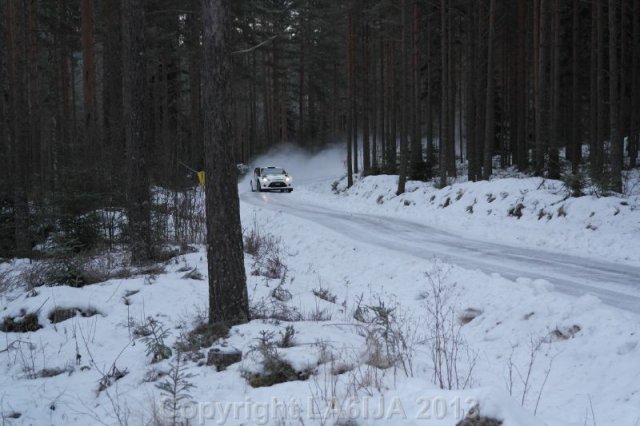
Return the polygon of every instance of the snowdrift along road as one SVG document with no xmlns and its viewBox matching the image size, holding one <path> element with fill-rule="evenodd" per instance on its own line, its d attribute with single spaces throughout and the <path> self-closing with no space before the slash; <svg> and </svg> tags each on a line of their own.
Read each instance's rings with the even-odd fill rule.
<svg viewBox="0 0 640 426">
<path fill-rule="evenodd" d="M 277 211 L 285 215 L 291 215 L 314 222 L 351 239 L 424 259 L 440 258 L 447 262 L 469 269 L 478 269 L 488 273 L 498 273 L 509 279 L 523 277 L 548 280 L 561 292 L 575 296 L 591 294 L 610 305 L 640 314 L 640 268 L 548 252 L 468 239 L 430 227 L 399 219 L 391 219 L 371 214 L 361 214 L 342 212 L 319 205 L 299 204 L 287 194 L 253 194 L 241 193 L 241 201 L 260 207 Z"/>
<path fill-rule="evenodd" d="M 248 180 L 240 182 L 240 200 L 245 203 L 314 222 L 355 241 L 366 243 L 422 259 L 438 258 L 468 269 L 477 269 L 487 273 L 496 273 L 513 280 L 522 277 L 547 280 L 559 291 L 573 296 L 594 295 L 609 305 L 640 314 L 640 267 L 575 255 L 562 253 L 489 241 L 479 238 L 469 238 L 421 223 L 386 214 L 376 214 L 356 212 L 340 206 L 340 200 L 336 199 L 329 203 L 322 203 L 328 195 L 323 193 L 314 198 L 315 191 L 321 187 L 329 187 L 334 180 L 344 176 L 343 148 L 337 145 L 311 155 L 294 146 L 284 146 L 256 159 L 256 162 L 275 162 L 285 165 L 301 187 L 311 189 L 293 194 L 250 194 Z"/>
</svg>

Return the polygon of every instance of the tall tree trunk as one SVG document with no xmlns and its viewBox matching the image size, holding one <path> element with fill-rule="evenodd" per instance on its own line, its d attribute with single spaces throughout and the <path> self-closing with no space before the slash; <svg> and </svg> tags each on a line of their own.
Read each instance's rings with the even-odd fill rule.
<svg viewBox="0 0 640 426">
<path fill-rule="evenodd" d="M 606 122 L 606 101 L 607 97 L 605 79 L 605 50 L 604 5 L 606 0 L 593 0 L 596 2 L 597 36 L 597 46 L 596 50 L 597 54 L 597 96 L 596 100 L 597 104 L 597 142 L 594 157 L 596 164 L 596 173 L 592 176 L 597 179 L 602 176 L 604 165 L 604 154 L 603 150 Z"/>
<path fill-rule="evenodd" d="M 385 125 L 387 113 L 385 106 L 386 91 L 385 68 L 385 57 L 384 40 L 381 32 L 379 43 L 379 82 L 380 82 L 378 90 L 380 94 L 379 98 L 380 106 L 379 105 L 380 113 L 380 130 L 381 152 L 382 168 L 386 167 L 388 162 L 387 149 L 386 142 L 387 144 L 387 130 Z"/>
<path fill-rule="evenodd" d="M 282 143 L 282 138 L 280 112 L 279 112 L 281 103 L 280 98 L 279 67 L 279 60 L 278 49 L 279 41 L 276 37 L 272 43 L 271 56 L 270 83 L 270 101 L 271 99 L 270 106 L 271 126 L 272 134 L 271 138 L 273 143 Z"/>
<path fill-rule="evenodd" d="M 91 167 L 98 167 L 100 171 L 97 176 L 91 175 L 94 181 L 102 177 L 102 162 L 97 161 L 101 156 L 101 148 L 96 124 L 97 120 L 96 77 L 96 53 L 94 33 L 94 9 L 93 0 L 81 0 L 80 6 L 81 18 L 81 36 L 83 67 L 83 100 L 84 112 L 83 135 L 84 141 L 83 150 L 86 154 L 86 159 Z"/>
<path fill-rule="evenodd" d="M 540 112 L 541 103 L 540 98 L 540 13 L 540 5 L 542 0 L 533 0 L 533 78 L 534 109 L 535 133 L 534 158 L 534 174 L 541 176 L 544 172 L 544 141 L 539 137 L 540 123 L 542 116 Z"/>
<path fill-rule="evenodd" d="M 248 149 L 248 155 L 251 159 L 256 151 L 258 136 L 258 111 L 257 88 L 257 78 L 258 74 L 257 57 L 257 52 L 253 51 L 251 55 L 251 63 L 252 75 L 250 89 L 250 135 Z M 198 83 L 198 89 L 200 89 L 200 80 Z M 202 141 L 201 137 L 198 141 Z M 200 108 L 200 103 L 197 104 Z"/>
<path fill-rule="evenodd" d="M 269 52 L 262 53 L 262 84 L 263 90 L 262 95 L 263 99 L 264 115 L 263 121 L 264 125 L 264 141 L 257 147 L 260 148 L 272 146 L 273 140 L 273 133 L 272 124 L 273 116 L 272 116 L 270 83 L 268 62 Z"/>
<path fill-rule="evenodd" d="M 187 160 L 195 164 L 195 161 L 202 163 L 199 159 L 204 158 L 204 154 L 202 130 L 201 82 L 201 77 L 202 49 L 200 45 L 200 41 L 202 25 L 199 18 L 199 14 L 192 14 L 188 19 L 189 24 L 188 37 L 188 45 L 190 49 L 188 56 L 189 88 L 190 128 L 191 138 L 189 144 L 189 154 Z M 253 84 L 257 75 L 256 53 L 252 52 L 252 64 L 254 71 L 252 78 Z M 192 0 L 192 6 L 194 10 L 198 10 L 200 5 L 200 0 Z M 252 85 L 251 97 L 254 102 L 256 97 L 255 84 Z M 256 123 L 252 119 L 252 134 L 255 134 L 255 127 Z"/>
<path fill-rule="evenodd" d="M 518 20 L 519 24 L 518 39 L 518 52 L 517 79 L 517 95 L 516 99 L 517 119 L 517 158 L 516 160 L 519 170 L 524 171 L 529 167 L 529 153 L 526 135 L 527 133 L 527 107 L 528 103 L 527 88 L 527 56 L 526 43 L 528 31 L 528 21 L 526 17 L 528 0 L 518 0 Z"/>
<path fill-rule="evenodd" d="M 398 139 L 397 135 L 398 113 L 398 103 L 396 87 L 396 77 L 395 50 L 394 41 L 389 41 L 388 49 L 389 61 L 389 100 L 390 104 L 389 107 L 390 111 L 389 136 L 388 146 L 389 152 L 389 173 L 397 173 L 398 168 L 397 159 L 397 147 Z"/>
<path fill-rule="evenodd" d="M 0 98 L 0 160 L 5 164 L 11 163 L 11 140 L 9 132 L 11 125 L 8 117 L 10 114 L 10 108 L 7 102 L 10 101 L 9 90 L 6 73 L 7 49 L 6 40 L 5 21 L 3 18 L 0 22 L 0 52 L 0 93 L 4 94 Z M 11 182 L 11 172 L 10 167 L 5 167 L 0 170 L 0 180 L 7 183 Z M 4 17 L 6 7 L 2 7 L 0 13 Z"/>
<path fill-rule="evenodd" d="M 490 0 L 489 19 L 489 30 L 487 56 L 487 86 L 485 106 L 485 127 L 483 159 L 483 179 L 488 180 L 493 172 L 492 167 L 492 162 L 495 140 L 495 102 L 494 98 L 495 92 L 494 59 L 495 28 L 496 0 Z"/>
<path fill-rule="evenodd" d="M 457 174 L 456 159 L 455 128 L 455 105 L 456 83 L 455 75 L 454 52 L 455 37 L 454 30 L 454 14 L 455 8 L 450 4 L 447 13 L 447 17 L 448 21 L 446 35 L 448 52 L 447 53 L 447 67 L 449 75 L 447 79 L 448 88 L 447 89 L 448 94 L 447 97 L 448 103 L 445 112 L 448 116 L 448 121 L 447 150 L 446 154 L 447 158 L 447 173 L 450 178 L 455 178 Z"/>
<path fill-rule="evenodd" d="M 9 115 L 8 120 L 11 126 L 8 132 L 10 140 L 10 150 L 12 154 L 14 233 L 16 247 L 15 256 L 20 257 L 29 257 L 31 253 L 31 241 L 29 229 L 30 217 L 29 213 L 28 184 L 29 167 L 27 153 L 27 148 L 30 143 L 29 133 L 28 106 L 26 102 L 27 50 L 25 33 L 26 27 L 26 12 L 24 3 L 20 2 L 7 1 L 4 6 L 5 32 L 5 37 L 7 49 L 7 80 L 9 88 Z"/>
<path fill-rule="evenodd" d="M 379 147 L 378 143 L 379 137 L 379 105 L 378 100 L 379 94 L 377 80 L 377 69 L 375 65 L 375 60 L 372 61 L 372 55 L 375 55 L 375 45 L 370 46 L 373 52 L 370 50 L 369 55 L 370 64 L 369 68 L 370 72 L 369 77 L 370 78 L 369 85 L 371 92 L 370 105 L 371 103 L 370 112 L 371 144 L 370 172 L 376 173 L 379 168 L 380 163 L 378 158 L 379 152 Z M 373 45 L 373 39 L 369 42 Z"/>
<path fill-rule="evenodd" d="M 299 107 L 298 143 L 303 146 L 305 145 L 305 129 L 304 122 L 305 110 L 304 106 L 305 86 L 305 50 L 304 19 L 302 14 L 300 14 L 299 23 L 299 83 L 299 97 L 298 101 Z"/>
<path fill-rule="evenodd" d="M 550 89 L 551 93 L 550 117 L 549 121 L 550 125 L 549 155 L 548 174 L 549 179 L 560 179 L 560 173 L 559 147 L 560 131 L 559 125 L 560 115 L 560 25 L 559 2 L 553 1 L 552 29 L 553 41 L 551 48 L 552 52 L 551 71 L 551 85 Z"/>
<path fill-rule="evenodd" d="M 340 108 L 335 107 L 339 104 L 338 81 L 338 66 L 337 61 L 334 61 L 333 68 L 333 84 L 331 102 L 332 100 L 333 106 L 331 109 L 331 138 L 333 139 L 337 138 L 339 134 L 338 130 L 339 126 L 339 112 Z"/>
<path fill-rule="evenodd" d="M 169 59 L 167 54 L 161 54 L 160 75 L 159 81 L 160 85 L 161 111 L 161 122 L 159 140 L 161 141 L 160 152 L 164 153 L 161 160 L 160 169 L 165 171 L 162 177 L 169 186 L 173 185 L 174 181 L 171 171 L 175 170 L 171 161 L 172 143 L 172 130 L 170 125 L 169 98 L 169 85 L 168 81 L 169 69 Z"/>
<path fill-rule="evenodd" d="M 280 86 L 280 104 L 278 105 L 280 117 L 280 126 L 281 130 L 280 137 L 280 143 L 289 143 L 288 114 L 288 75 L 287 64 L 285 60 L 282 60 L 280 64 L 282 67 L 278 69 L 278 82 Z"/>
<path fill-rule="evenodd" d="M 129 233 L 132 262 L 137 263 L 142 263 L 153 258 L 150 209 L 151 205 L 147 158 L 147 145 L 144 132 L 145 126 L 145 90 L 146 86 L 143 0 L 123 0 L 123 40 L 125 48 L 123 53 L 124 91 L 124 105 L 125 127 L 127 150 L 127 201 L 129 224 Z"/>
<path fill-rule="evenodd" d="M 359 172 L 359 153 L 358 130 L 359 100 L 358 79 L 355 77 L 360 75 L 356 51 L 357 35 L 357 22 L 352 24 L 351 48 L 352 72 L 351 76 L 352 78 L 352 85 L 353 95 L 351 99 L 352 117 L 352 130 L 353 134 L 352 139 L 353 157 L 352 155 L 353 163 L 353 173 L 358 174 Z"/>
<path fill-rule="evenodd" d="M 536 105 L 536 158 L 535 171 L 537 176 L 542 176 L 544 172 L 544 155 L 549 145 L 549 108 L 550 104 L 549 89 L 549 72 L 548 68 L 549 60 L 549 38 L 550 34 L 549 17 L 549 0 L 540 0 L 539 7 L 539 49 L 537 69 L 538 79 L 538 93 Z"/>
<path fill-rule="evenodd" d="M 616 192 L 622 192 L 622 142 L 620 134 L 620 127 L 619 116 L 620 112 L 619 97 L 619 89 L 618 85 L 619 81 L 618 54 L 618 37 L 617 4 L 617 0 L 609 0 L 609 9 L 608 13 L 609 23 L 609 98 L 610 114 L 609 112 L 610 124 L 611 158 L 611 189 Z"/>
<path fill-rule="evenodd" d="M 425 107 L 426 129 L 426 137 L 427 141 L 426 152 L 426 179 L 430 179 L 433 174 L 434 157 L 433 134 L 433 124 L 432 93 L 434 89 L 432 81 L 432 67 L 431 69 L 432 59 L 431 55 L 432 49 L 432 28 L 429 24 L 429 14 L 427 11 L 426 16 L 427 14 L 426 45 L 426 92 Z"/>
<path fill-rule="evenodd" d="M 28 20 L 28 36 L 27 43 L 29 55 L 28 58 L 28 95 L 29 99 L 30 133 L 31 144 L 28 148 L 31 168 L 34 172 L 33 181 L 37 180 L 38 188 L 42 191 L 46 190 L 44 187 L 45 181 L 42 160 L 41 134 L 42 128 L 40 106 L 40 79 L 38 61 L 38 34 L 39 30 L 38 21 L 38 6 L 36 0 L 28 0 L 27 8 Z"/>
<path fill-rule="evenodd" d="M 121 1 L 102 2 L 103 27 L 108 35 L 104 38 L 103 59 L 103 122 L 105 151 L 109 156 L 107 177 L 109 182 L 107 187 L 114 188 L 124 184 L 124 177 L 120 171 L 123 162 L 125 149 L 123 125 L 123 76 L 122 63 L 123 56 L 121 10 Z"/>
<path fill-rule="evenodd" d="M 229 106 L 233 103 L 232 90 L 231 31 L 231 12 L 229 0 L 211 0 L 202 2 L 204 64 L 205 73 L 203 92 L 204 108 L 205 168 L 208 184 L 206 185 L 207 249 L 209 281 L 209 323 L 232 325 L 247 322 L 249 318 L 248 293 L 247 292 L 237 182 L 237 174 L 232 153 L 233 131 Z"/>
<path fill-rule="evenodd" d="M 456 76 L 458 83 L 456 86 L 456 90 L 457 108 L 455 101 L 454 103 L 453 108 L 454 122 L 457 115 L 457 123 L 458 145 L 460 166 L 464 166 L 466 156 L 465 147 L 465 139 L 463 119 L 464 97 L 464 68 L 463 50 L 462 48 L 458 50 L 457 60 L 458 62 L 458 71 Z M 463 17 L 459 17 L 460 25 L 462 25 Z"/>
<path fill-rule="evenodd" d="M 620 27 L 619 35 L 620 33 L 619 72 L 619 86 L 618 90 L 619 98 L 619 132 L 623 147 L 625 136 L 629 136 L 628 129 L 628 120 L 630 104 L 630 90 L 628 87 L 628 79 L 631 72 L 628 68 L 628 36 L 629 32 L 627 26 L 628 17 L 631 16 L 629 11 L 627 11 L 628 5 L 628 0 L 620 0 L 620 10 L 619 17 Z M 621 164 L 624 166 L 623 150 L 621 150 Z"/>
<path fill-rule="evenodd" d="M 347 184 L 350 188 L 353 184 L 353 143 L 353 115 L 352 100 L 354 95 L 353 80 L 352 73 L 353 75 L 353 53 L 352 46 L 353 42 L 352 38 L 353 25 L 351 12 L 350 11 L 348 16 L 347 37 L 347 84 L 348 87 L 347 106 Z"/>
<path fill-rule="evenodd" d="M 370 98 L 371 89 L 369 84 L 370 66 L 369 29 L 368 25 L 366 22 L 363 26 L 362 47 L 364 56 L 363 61 L 363 69 L 362 73 L 363 85 L 362 95 L 363 101 L 363 106 L 362 110 L 363 118 L 362 152 L 363 158 L 363 174 L 366 175 L 370 172 L 371 164 L 370 141 L 370 113 L 371 111 Z"/>
<path fill-rule="evenodd" d="M 73 81 L 71 69 L 71 57 L 69 45 L 69 37 L 65 35 L 65 31 L 67 24 L 67 7 L 66 0 L 58 0 L 57 11 L 58 9 L 59 18 L 57 23 L 60 34 L 59 39 L 59 73 L 60 77 L 59 86 L 59 90 L 61 101 L 59 118 L 60 130 L 60 137 L 59 141 L 56 145 L 56 154 L 54 157 L 54 168 L 59 170 L 70 157 L 70 147 L 75 141 L 75 125 L 73 101 Z M 54 173 L 54 187 L 58 189 L 60 176 L 59 173 Z"/>
<path fill-rule="evenodd" d="M 476 133 L 476 93 L 475 86 L 476 82 L 473 70 L 477 69 L 477 42 L 475 36 L 478 17 L 474 12 L 477 6 L 474 2 L 469 2 L 469 11 L 467 14 L 467 51 L 468 65 L 466 69 L 466 86 L 467 88 L 465 121 L 467 126 L 467 150 L 468 172 L 468 180 L 474 182 L 478 180 L 480 173 L 476 166 L 478 153 L 477 146 L 478 135 Z"/>
<path fill-rule="evenodd" d="M 630 168 L 634 168 L 637 164 L 638 148 L 640 144 L 640 0 L 634 0 L 633 7 L 633 24 L 631 50 L 632 57 L 631 76 L 632 83 L 631 94 L 631 101 L 630 134 L 628 149 L 629 161 Z"/>
<path fill-rule="evenodd" d="M 448 48 L 447 25 L 448 19 L 447 6 L 447 0 L 441 0 L 440 16 L 441 20 L 441 113 L 441 122 L 439 134 L 439 153 L 440 187 L 444 187 L 448 184 L 447 179 L 447 158 L 448 144 L 452 142 L 447 140 L 449 133 L 448 115 L 449 107 L 449 91 Z"/>
<path fill-rule="evenodd" d="M 476 104 L 476 115 L 474 120 L 475 124 L 474 134 L 476 135 L 476 153 L 475 157 L 476 163 L 474 168 L 477 172 L 477 179 L 482 179 L 483 152 L 485 129 L 486 113 L 483 107 L 486 100 L 486 72 L 487 68 L 484 62 L 486 59 L 485 54 L 488 50 L 482 42 L 488 39 L 485 35 L 488 31 L 488 10 L 482 2 L 476 2 L 476 32 L 475 36 L 476 62 L 476 67 L 474 71 L 474 85 Z"/>
<path fill-rule="evenodd" d="M 589 143 L 590 147 L 589 152 L 589 157 L 591 177 L 594 179 L 600 176 L 601 171 L 598 167 L 599 126 L 598 125 L 599 120 L 598 116 L 599 110 L 598 105 L 599 101 L 598 96 L 598 37 L 597 22 L 598 16 L 597 11 L 599 6 L 598 0 L 594 0 L 591 6 L 591 24 L 590 47 L 590 107 L 589 112 L 590 116 Z"/>
<path fill-rule="evenodd" d="M 572 171 L 575 174 L 579 172 L 579 167 L 582 152 L 581 145 L 582 132 L 581 131 L 581 105 L 579 95 L 579 51 L 580 47 L 579 34 L 579 22 L 580 0 L 573 0 L 572 23 L 572 92 L 571 131 L 571 140 L 569 144 L 571 157 Z"/>
<path fill-rule="evenodd" d="M 411 75 L 412 87 L 412 105 L 411 122 L 412 126 L 411 131 L 411 174 L 414 179 L 424 179 L 424 166 L 422 150 L 421 122 L 420 105 L 420 94 L 422 87 L 420 77 L 420 69 L 419 29 L 420 11 L 418 1 L 414 0 L 413 5 L 412 53 Z"/>
<path fill-rule="evenodd" d="M 379 166 L 378 155 L 378 146 L 379 130 L 378 123 L 379 105 L 378 101 L 379 93 L 379 87 L 377 83 L 377 68 L 375 62 L 375 53 L 376 47 L 375 40 L 369 28 L 368 35 L 368 48 L 367 52 L 368 58 L 367 64 L 368 68 L 368 87 L 371 92 L 371 96 L 369 100 L 370 104 L 370 108 L 369 112 L 370 116 L 371 140 L 370 172 L 373 171 L 377 171 Z"/>
<path fill-rule="evenodd" d="M 407 127 L 408 110 L 407 105 L 409 100 L 407 94 L 407 81 L 408 77 L 407 70 L 407 32 L 407 0 L 401 0 L 401 77 L 401 96 L 400 101 L 402 109 L 401 112 L 400 161 L 398 187 L 396 193 L 398 195 L 404 193 L 405 189 L 407 169 L 408 160 Z"/>
</svg>

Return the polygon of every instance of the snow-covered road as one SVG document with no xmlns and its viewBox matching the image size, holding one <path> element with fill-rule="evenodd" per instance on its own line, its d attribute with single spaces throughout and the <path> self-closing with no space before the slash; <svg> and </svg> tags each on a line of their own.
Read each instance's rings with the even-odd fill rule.
<svg viewBox="0 0 640 426">
<path fill-rule="evenodd" d="M 485 241 L 474 240 L 410 221 L 371 214 L 351 213 L 316 204 L 300 203 L 295 196 L 278 193 L 261 193 L 241 192 L 240 201 L 259 207 L 277 211 L 283 215 L 283 222 L 288 214 L 313 222 L 354 241 L 368 244 L 423 259 L 438 258 L 468 269 L 477 269 L 487 273 L 496 273 L 513 280 L 522 277 L 548 280 L 558 291 L 575 296 L 590 294 L 597 297 L 609 305 L 640 314 L 640 268 L 533 249 L 522 248 Z"/>
</svg>

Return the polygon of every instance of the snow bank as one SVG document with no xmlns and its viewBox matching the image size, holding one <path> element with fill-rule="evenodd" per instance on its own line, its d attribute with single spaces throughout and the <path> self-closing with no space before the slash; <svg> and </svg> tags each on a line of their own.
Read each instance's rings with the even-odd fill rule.
<svg viewBox="0 0 640 426">
<path fill-rule="evenodd" d="M 338 194 L 331 192 L 331 185 L 324 181 L 306 187 L 295 194 L 302 202 L 317 203 L 322 196 L 322 201 L 352 212 L 372 212 L 406 219 L 436 227 L 468 237 L 527 247 L 533 247 L 591 257 L 603 260 L 620 261 L 640 266 L 640 197 L 597 197 L 592 195 L 575 198 L 570 197 L 562 182 L 537 178 L 506 178 L 487 181 L 457 183 L 439 190 L 430 183 L 408 181 L 405 194 L 396 196 L 397 176 L 383 175 L 368 177 L 356 181 L 353 187 L 347 190 L 343 178 L 336 186 Z"/>
</svg>

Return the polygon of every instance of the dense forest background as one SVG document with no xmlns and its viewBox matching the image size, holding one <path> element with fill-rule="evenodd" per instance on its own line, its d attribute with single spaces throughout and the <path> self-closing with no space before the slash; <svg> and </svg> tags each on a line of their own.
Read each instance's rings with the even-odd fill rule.
<svg viewBox="0 0 640 426">
<path fill-rule="evenodd" d="M 405 179 L 435 180 L 440 186 L 463 174 L 471 180 L 490 179 L 496 167 L 515 167 L 520 171 L 567 181 L 577 194 L 587 180 L 606 191 L 623 191 L 623 169 L 636 167 L 640 132 L 640 0 L 394 0 L 335 1 L 331 0 L 233 0 L 233 101 L 228 106 L 233 115 L 233 155 L 238 164 L 282 142 L 313 148 L 344 141 L 349 183 L 355 174 L 399 173 L 398 192 L 403 192 Z M 163 214 L 150 188 L 163 188 L 173 194 L 196 183 L 190 169 L 204 168 L 204 126 L 202 89 L 208 74 L 203 68 L 201 1 L 197 0 L 2 0 L 0 58 L 0 256 L 33 256 L 44 241 L 62 237 L 67 251 L 87 251 L 103 239 L 118 211 L 143 212 L 137 223 Z M 138 235 L 111 235 L 111 239 L 147 239 L 141 247 L 152 246 L 149 224 Z M 154 257 L 147 249 L 142 258 Z"/>
</svg>

